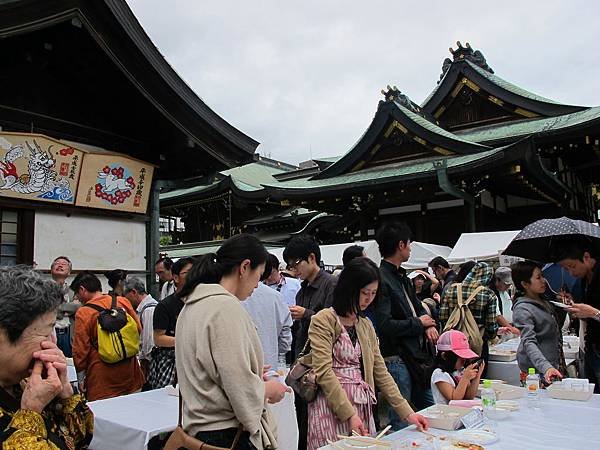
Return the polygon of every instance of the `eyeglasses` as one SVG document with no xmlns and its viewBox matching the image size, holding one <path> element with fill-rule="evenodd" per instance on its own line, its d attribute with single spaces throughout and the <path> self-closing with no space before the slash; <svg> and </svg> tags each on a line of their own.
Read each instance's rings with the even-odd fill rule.
<svg viewBox="0 0 600 450">
<path fill-rule="evenodd" d="M 304 260 L 306 259 L 300 258 L 295 261 L 288 264 L 291 269 L 295 269 L 302 261 L 306 261 Z"/>
</svg>

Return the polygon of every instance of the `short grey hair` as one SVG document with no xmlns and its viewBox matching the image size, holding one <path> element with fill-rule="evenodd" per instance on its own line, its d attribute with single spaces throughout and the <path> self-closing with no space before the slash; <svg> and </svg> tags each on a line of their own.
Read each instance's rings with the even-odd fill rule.
<svg viewBox="0 0 600 450">
<path fill-rule="evenodd" d="M 56 311 L 60 303 L 64 300 L 62 288 L 51 279 L 43 277 L 28 266 L 13 266 L 11 267 L 0 267 L 0 327 L 6 334 L 11 343 L 18 341 L 25 329 L 39 317 L 49 312 Z"/>
<path fill-rule="evenodd" d="M 127 295 L 130 291 L 135 290 L 140 294 L 146 294 L 145 283 L 138 277 L 133 276 L 129 276 L 124 280 L 123 295 Z"/>
</svg>

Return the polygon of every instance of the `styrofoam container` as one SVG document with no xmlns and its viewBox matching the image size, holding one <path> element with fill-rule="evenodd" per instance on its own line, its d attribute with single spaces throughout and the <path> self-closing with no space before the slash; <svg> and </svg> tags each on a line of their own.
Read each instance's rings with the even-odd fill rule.
<svg viewBox="0 0 600 450">
<path fill-rule="evenodd" d="M 588 401 L 592 397 L 594 390 L 594 384 L 590 382 L 588 391 L 576 391 L 567 389 L 563 389 L 554 385 L 550 386 L 546 389 L 550 397 L 557 399 L 571 400 L 582 401 Z"/>
<path fill-rule="evenodd" d="M 520 387 L 504 384 L 492 384 L 492 388 L 495 390 L 497 400 L 514 400 L 519 399 L 524 397 L 526 393 L 526 389 Z M 478 395 L 480 396 L 482 385 L 480 385 Z"/>
<path fill-rule="evenodd" d="M 513 400 L 523 398 L 525 395 L 527 389 L 510 385 L 502 384 L 494 385 L 493 388 L 496 393 L 497 400 Z"/>
<path fill-rule="evenodd" d="M 445 405 L 439 404 L 431 406 L 419 412 L 424 416 L 427 417 L 430 427 L 445 430 L 457 430 L 461 425 L 461 418 L 471 412 L 471 408 L 467 408 Z"/>
<path fill-rule="evenodd" d="M 498 350 L 490 349 L 489 354 L 489 360 L 492 361 L 508 362 L 516 360 L 517 355 L 515 351 L 502 350 Z"/>
</svg>

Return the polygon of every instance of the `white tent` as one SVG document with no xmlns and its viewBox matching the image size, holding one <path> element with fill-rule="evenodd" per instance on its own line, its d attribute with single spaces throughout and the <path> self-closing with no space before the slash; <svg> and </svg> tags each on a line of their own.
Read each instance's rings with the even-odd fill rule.
<svg viewBox="0 0 600 450">
<path fill-rule="evenodd" d="M 379 251 L 378 245 L 374 240 L 349 243 L 322 245 L 320 246 L 321 254 L 321 258 L 325 266 L 333 267 L 342 265 L 342 256 L 345 249 L 352 245 L 358 245 L 363 246 L 366 256 L 379 265 L 381 258 Z M 450 253 L 452 249 L 449 247 L 418 242 L 411 242 L 411 258 L 402 266 L 407 269 L 425 268 L 430 260 L 437 256 L 447 257 Z M 270 249 L 269 252 L 275 254 L 281 262 L 283 259 L 283 247 L 276 249 Z"/>
<path fill-rule="evenodd" d="M 484 232 L 474 233 L 462 233 L 447 259 L 450 264 L 459 264 L 470 260 L 481 261 L 498 259 L 501 253 L 505 250 L 508 245 L 521 230 L 515 231 Z"/>
<path fill-rule="evenodd" d="M 355 245 L 359 245 L 363 247 L 367 257 L 369 258 L 378 264 L 381 258 L 379 252 L 377 243 L 373 240 L 369 241 L 364 241 L 349 243 L 338 244 L 320 245 L 321 259 L 325 266 L 331 267 L 342 266 L 342 258 L 344 250 L 350 246 Z M 284 248 L 279 248 L 275 249 L 270 249 L 269 252 L 277 256 L 280 261 L 283 261 L 283 252 Z"/>
<path fill-rule="evenodd" d="M 411 243 L 411 254 L 410 259 L 401 266 L 406 269 L 413 269 L 426 268 L 431 260 L 437 256 L 448 257 L 452 250 L 450 247 L 440 245 L 424 243 L 415 241 Z"/>
</svg>

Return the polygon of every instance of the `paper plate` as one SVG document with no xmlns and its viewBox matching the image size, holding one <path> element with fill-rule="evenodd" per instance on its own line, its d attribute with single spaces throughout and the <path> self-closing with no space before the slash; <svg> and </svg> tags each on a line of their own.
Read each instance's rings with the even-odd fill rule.
<svg viewBox="0 0 600 450">
<path fill-rule="evenodd" d="M 475 443 L 482 445 L 491 444 L 495 442 L 499 439 L 496 434 L 489 431 L 484 430 L 480 429 L 464 429 L 453 433 L 452 437 L 458 440 L 470 442 Z"/>
</svg>

